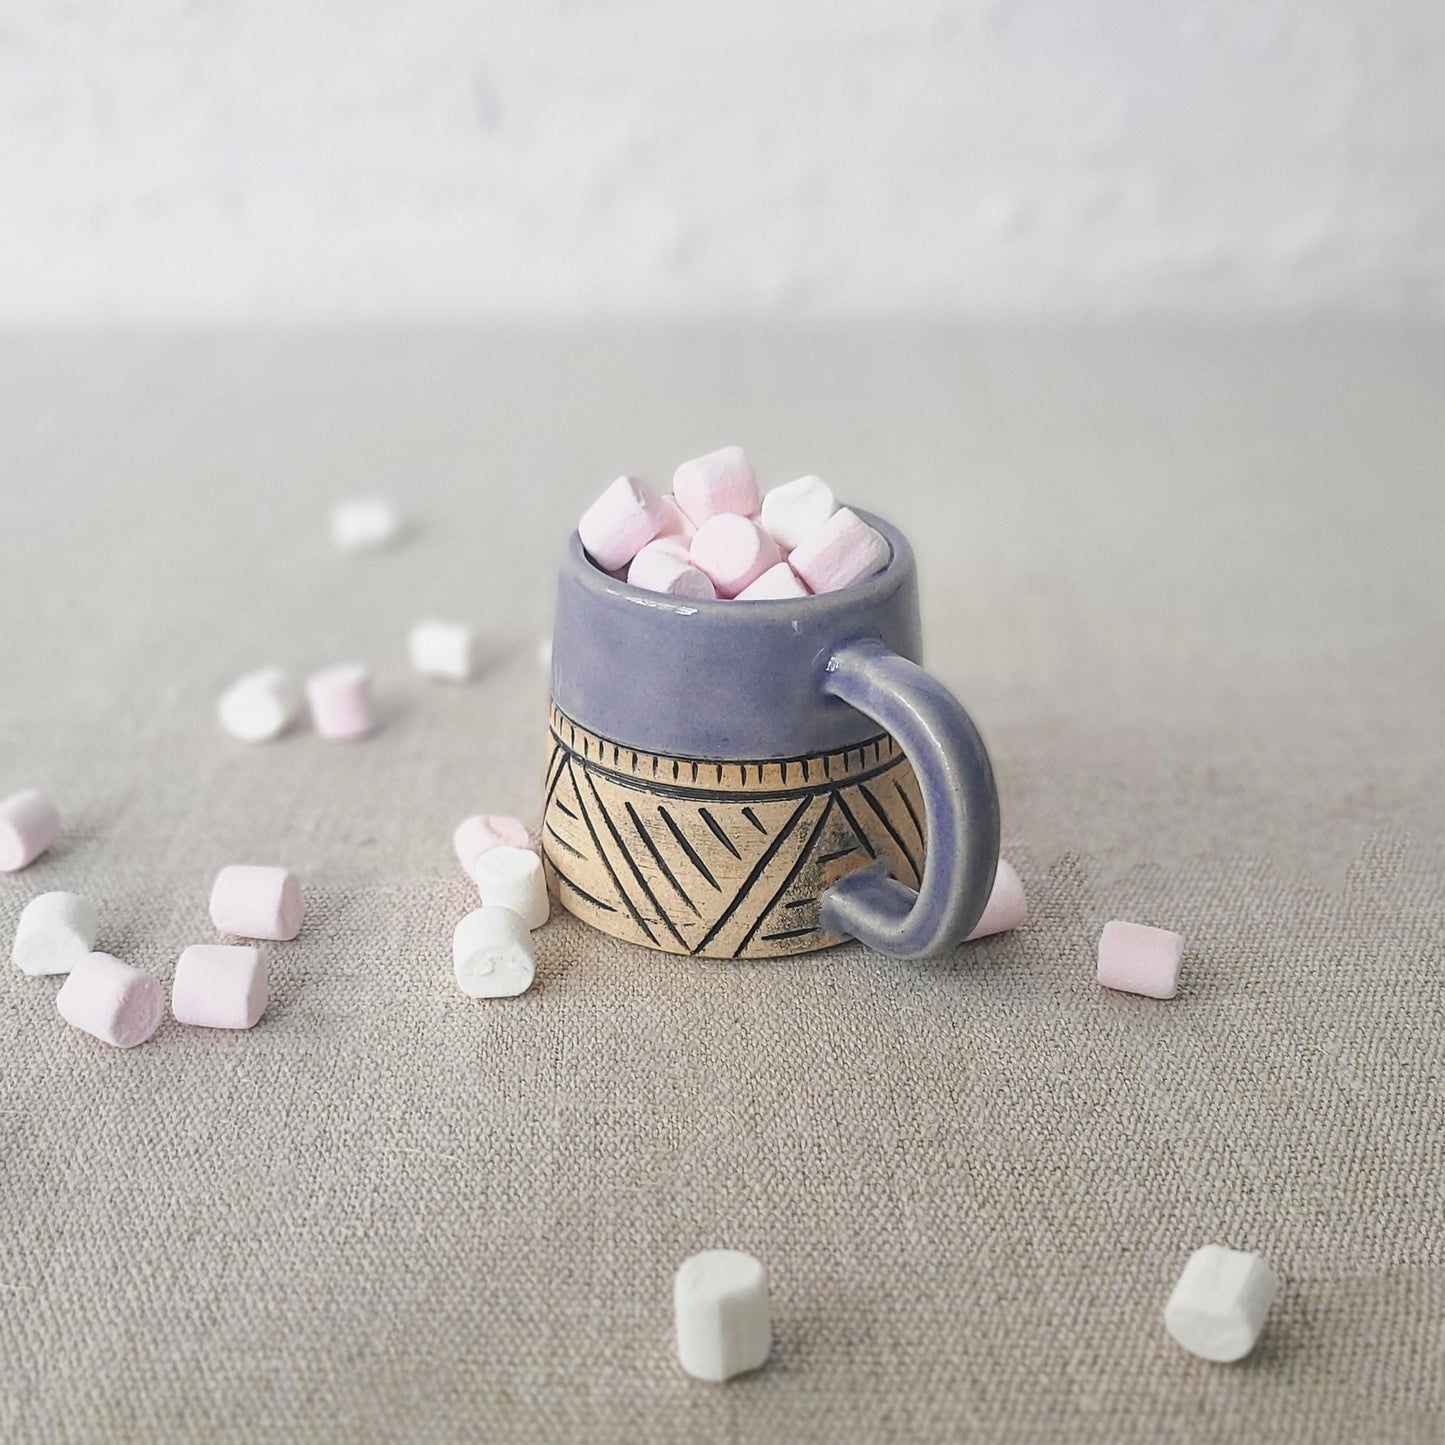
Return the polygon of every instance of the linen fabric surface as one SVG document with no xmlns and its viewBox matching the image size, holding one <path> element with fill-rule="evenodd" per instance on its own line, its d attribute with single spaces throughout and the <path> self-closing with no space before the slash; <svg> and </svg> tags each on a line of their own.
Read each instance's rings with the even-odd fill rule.
<svg viewBox="0 0 1445 1445">
<path fill-rule="evenodd" d="M 1445 341 L 1424 330 L 969 332 L 861 327 L 849 330 L 6 336 L 0 357 L 0 794 L 38 785 L 62 810 L 63 834 L 41 861 L 0 881 L 0 944 L 35 893 L 73 889 L 98 906 L 101 947 L 168 984 L 185 945 L 219 941 L 205 908 L 215 870 L 232 861 L 293 868 L 307 890 L 301 936 L 268 948 L 272 998 L 250 1033 L 163 1026 L 139 1050 L 111 1050 L 55 1016 L 56 979 L 0 976 L 0 1438 L 18 1441 L 908 1440 L 1271 1441 L 1439 1439 L 1445 1408 L 1445 992 L 1443 984 Z M 694 962 L 612 942 L 559 913 L 538 935 L 536 984 L 515 1000 L 470 1000 L 452 982 L 451 929 L 478 901 L 451 853 L 451 829 L 475 811 L 538 817 L 547 691 L 537 657 L 562 541 L 591 497 L 623 471 L 664 486 L 679 461 L 736 441 L 769 486 L 811 473 L 902 527 L 919 550 L 928 663 L 971 709 L 993 751 L 1008 856 L 1029 892 L 1028 925 L 932 962 L 898 962 L 855 947 L 758 965 Z M 714 1246 L 747 1250 L 768 1266 L 776 1344 L 764 1371 L 717 1388 L 687 1378 L 672 1344 L 672 1275 L 683 1258 Z M 372 666 L 380 726 L 366 742 L 326 743 L 305 727 L 264 747 L 228 739 L 213 709 L 235 676 L 276 663 L 297 675 L 350 660 Z M 1281 1280 L 1259 1348 L 1240 1366 L 1206 1365 L 1170 1341 L 1161 1312 L 1185 1259 L 1205 1242 L 1261 1251 Z M 1180 996 L 1168 1003 L 1101 991 L 1093 980 L 1099 931 L 1113 917 L 1177 929 L 1186 941 Z M 469 687 L 426 681 L 406 667 L 407 628 L 432 615 L 476 623 L 485 667 Z M 391 552 L 341 556 L 327 538 L 333 499 L 389 495 L 408 523 Z"/>
</svg>

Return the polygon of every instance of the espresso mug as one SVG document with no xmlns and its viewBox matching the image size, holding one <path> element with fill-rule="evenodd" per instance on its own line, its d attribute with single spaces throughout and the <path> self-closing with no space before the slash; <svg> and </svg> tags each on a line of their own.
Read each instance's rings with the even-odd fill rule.
<svg viewBox="0 0 1445 1445">
<path fill-rule="evenodd" d="M 852 938 L 888 955 L 923 958 L 947 952 L 972 931 L 989 897 L 998 860 L 1000 808 L 984 741 L 961 704 L 922 668 L 916 561 L 903 534 L 878 518 L 861 513 L 889 542 L 892 558 L 879 573 L 845 590 L 797 599 L 745 602 L 675 598 L 627 585 L 594 566 L 573 533 L 561 568 L 554 625 L 550 730 L 542 841 L 550 888 L 564 908 L 606 934 L 667 952 L 713 958 L 766 958 L 827 947 Z"/>
</svg>

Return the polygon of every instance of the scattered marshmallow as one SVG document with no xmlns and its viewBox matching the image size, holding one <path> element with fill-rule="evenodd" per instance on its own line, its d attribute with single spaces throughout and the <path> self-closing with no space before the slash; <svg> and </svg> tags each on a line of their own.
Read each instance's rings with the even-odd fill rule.
<svg viewBox="0 0 1445 1445">
<path fill-rule="evenodd" d="M 98 922 L 95 908 L 88 900 L 73 893 L 57 891 L 41 894 L 31 899 L 20 915 L 10 957 L 18 969 L 31 976 L 68 974 L 93 951 L 98 933 Z"/>
<path fill-rule="evenodd" d="M 1099 941 L 1097 979 L 1101 986 L 1160 999 L 1171 999 L 1176 996 L 1183 955 L 1183 941 L 1180 934 L 1161 928 L 1115 920 L 1106 924 Z"/>
<path fill-rule="evenodd" d="M 472 678 L 475 668 L 476 640 L 474 630 L 463 623 L 434 619 L 417 622 L 408 633 L 408 653 L 412 668 L 421 675 L 448 681 L 465 682 Z"/>
<path fill-rule="evenodd" d="M 622 476 L 616 479 L 583 514 L 578 527 L 579 536 L 588 555 L 605 571 L 615 572 L 627 565 L 644 545 L 659 535 L 669 519 L 661 498 L 644 483 L 632 477 Z"/>
<path fill-rule="evenodd" d="M 248 1029 L 254 1026 L 266 1008 L 268 993 L 267 967 L 260 948 L 247 945 L 191 945 L 182 952 L 177 963 L 172 987 L 171 1008 L 173 1016 L 182 1024 L 221 1029 Z"/>
<path fill-rule="evenodd" d="M 472 815 L 456 827 L 453 837 L 454 850 L 462 868 L 470 874 L 478 859 L 485 853 L 496 847 L 508 847 L 520 849 L 535 849 L 528 829 L 519 819 L 504 815 Z"/>
<path fill-rule="evenodd" d="M 691 1377 L 719 1383 L 765 1364 L 771 1349 L 771 1311 L 766 1270 L 759 1259 L 736 1250 L 709 1250 L 690 1257 L 677 1270 L 674 1285 L 677 1349 L 681 1366 Z"/>
<path fill-rule="evenodd" d="M 221 868 L 214 881 L 210 899 L 210 917 L 218 931 L 240 937 L 276 941 L 290 941 L 299 934 L 304 914 L 304 902 L 300 883 L 296 875 L 281 867 L 231 865 Z"/>
<path fill-rule="evenodd" d="M 673 536 L 654 540 L 643 547 L 631 563 L 626 578 L 629 584 L 667 595 L 696 599 L 711 600 L 717 596 L 713 582 L 704 572 L 691 563 L 687 546 L 680 537 Z"/>
<path fill-rule="evenodd" d="M 385 548 L 395 541 L 401 530 L 400 517 L 394 505 L 386 499 L 377 497 L 358 497 L 337 500 L 330 509 L 330 526 L 333 543 L 338 550 L 350 553 L 377 551 Z"/>
<path fill-rule="evenodd" d="M 738 593 L 735 600 L 744 601 L 783 600 L 809 596 L 808 590 L 793 571 L 785 559 L 771 567 Z"/>
<path fill-rule="evenodd" d="M 987 903 L 978 923 L 965 941 L 971 941 L 1016 929 L 1026 921 L 1027 915 L 1026 897 L 1022 883 L 1016 871 L 1007 860 L 999 858 L 993 886 Z"/>
<path fill-rule="evenodd" d="M 760 512 L 761 500 L 753 468 L 740 446 L 729 446 L 682 464 L 675 471 L 672 493 L 681 512 L 699 528 L 714 517 L 724 514 L 735 514 L 750 517 Z"/>
<path fill-rule="evenodd" d="M 541 857 L 531 849 L 504 845 L 489 849 L 476 859 L 470 870 L 484 906 L 510 909 L 520 915 L 531 929 L 539 928 L 548 921 L 550 906 Z"/>
<path fill-rule="evenodd" d="M 37 789 L 26 789 L 0 801 L 0 872 L 14 872 L 25 868 L 48 849 L 58 836 L 60 825 L 59 815 L 47 797 Z"/>
<path fill-rule="evenodd" d="M 690 555 L 692 564 L 708 576 L 720 597 L 733 598 L 782 560 L 778 545 L 759 525 L 748 517 L 723 512 L 702 523 L 692 543 Z"/>
<path fill-rule="evenodd" d="M 763 526 L 785 551 L 791 551 L 830 519 L 839 508 L 833 490 L 817 476 L 809 475 L 771 490 L 762 497 L 761 520 Z"/>
<path fill-rule="evenodd" d="M 281 735 L 294 721 L 300 706 L 299 691 L 287 673 L 282 668 L 270 667 L 240 676 L 221 696 L 217 705 L 217 715 L 224 730 L 238 740 L 249 742 L 271 741 Z"/>
<path fill-rule="evenodd" d="M 56 1007 L 64 1021 L 116 1047 L 131 1048 L 148 1040 L 159 1026 L 165 1009 L 159 981 L 104 952 L 92 952 L 76 964 L 56 995 Z"/>
<path fill-rule="evenodd" d="M 813 593 L 822 593 L 839 590 L 871 576 L 888 563 L 892 551 L 885 537 L 846 506 L 837 511 L 817 529 L 809 533 L 789 555 L 789 564 Z"/>
<path fill-rule="evenodd" d="M 323 739 L 345 741 L 361 739 L 373 731 L 374 723 L 369 670 L 361 664 L 340 664 L 313 674 L 306 682 L 306 693 L 314 729 Z"/>
<path fill-rule="evenodd" d="M 1208 1244 L 1191 1255 L 1164 1309 L 1167 1332 L 1185 1349 L 1206 1360 L 1219 1363 L 1237 1362 L 1255 1347 L 1277 1287 L 1276 1276 L 1260 1255 Z"/>
<path fill-rule="evenodd" d="M 471 997 L 512 997 L 525 992 L 532 984 L 535 972 L 534 954 L 527 920 L 510 908 L 485 904 L 464 917 L 455 928 L 453 944 L 454 975 L 459 988 Z"/>
</svg>

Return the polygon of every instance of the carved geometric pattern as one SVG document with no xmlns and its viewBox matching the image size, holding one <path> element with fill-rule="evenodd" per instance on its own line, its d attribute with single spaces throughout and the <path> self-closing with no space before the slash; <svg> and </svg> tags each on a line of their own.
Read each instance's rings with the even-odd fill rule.
<svg viewBox="0 0 1445 1445">
<path fill-rule="evenodd" d="M 820 896 L 833 882 L 880 857 L 894 876 L 913 887 L 920 881 L 926 849 L 925 811 L 917 779 L 897 743 L 885 733 L 838 751 L 789 758 L 726 762 L 661 755 L 632 749 L 584 729 L 552 707 L 542 842 L 550 887 L 563 907 L 604 932 L 663 951 L 717 958 L 763 958 L 824 948 L 842 940 L 820 929 Z"/>
</svg>

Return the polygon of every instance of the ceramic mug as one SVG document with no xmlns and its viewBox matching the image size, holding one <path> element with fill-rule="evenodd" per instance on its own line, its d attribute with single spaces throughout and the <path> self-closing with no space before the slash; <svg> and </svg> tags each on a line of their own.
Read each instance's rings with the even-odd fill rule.
<svg viewBox="0 0 1445 1445">
<path fill-rule="evenodd" d="M 605 933 L 663 951 L 707 957 L 762 958 L 822 948 L 853 938 L 886 954 L 914 958 L 942 954 L 963 940 L 980 918 L 992 886 L 999 850 L 999 804 L 986 746 L 962 705 L 919 665 L 921 641 L 915 559 L 903 534 L 876 517 L 860 513 L 888 540 L 892 558 L 880 573 L 848 589 L 799 599 L 747 602 L 678 599 L 630 586 L 593 566 L 574 532 L 561 569 L 554 626 L 550 734 L 542 840 L 550 887 L 564 908 Z"/>
</svg>

